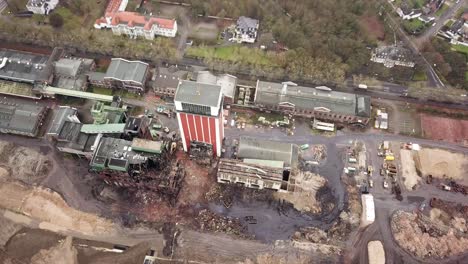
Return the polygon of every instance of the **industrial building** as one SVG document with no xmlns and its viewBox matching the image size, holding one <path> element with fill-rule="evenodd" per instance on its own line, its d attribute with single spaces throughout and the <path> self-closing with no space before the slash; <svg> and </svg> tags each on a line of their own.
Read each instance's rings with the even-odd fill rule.
<svg viewBox="0 0 468 264">
<path fill-rule="evenodd" d="M 226 183 L 237 184 L 249 188 L 264 189 L 268 189 L 280 191 L 288 191 L 289 182 L 291 177 L 297 171 L 299 150 L 298 146 L 293 144 L 250 137 L 241 137 L 239 142 L 237 159 L 222 159 L 218 165 L 217 180 L 220 183 Z"/>
<path fill-rule="evenodd" d="M 374 199 L 372 194 L 363 194 L 361 195 L 362 207 L 361 226 L 363 227 L 367 226 L 371 224 L 375 221 L 375 210 Z"/>
<path fill-rule="evenodd" d="M 43 120 L 46 115 L 48 108 L 35 102 L 4 97 L 5 98 L 0 99 L 0 132 L 34 137 L 38 135 L 39 130 L 42 125 Z"/>
<path fill-rule="evenodd" d="M 261 189 L 269 189 L 278 191 L 281 190 L 287 190 L 288 182 L 288 175 L 284 174 L 282 166 L 275 166 L 261 165 L 257 162 L 250 160 L 244 160 L 244 161 L 228 159 L 221 159 L 218 166 L 217 179 L 218 183 L 228 183 L 235 184 L 250 188 Z"/>
<path fill-rule="evenodd" d="M 95 68 L 95 64 L 94 60 L 90 59 L 78 58 L 62 58 L 55 62 L 54 63 L 54 77 L 53 86 L 56 87 L 67 89 L 82 91 L 86 90 L 87 86 L 87 78 L 86 73 L 90 72 Z"/>
<path fill-rule="evenodd" d="M 282 162 L 282 167 L 289 169 L 293 169 L 297 167 L 298 161 L 299 149 L 297 145 L 283 142 L 275 141 L 243 136 L 240 139 L 238 149 L 237 157 L 241 159 L 247 159 L 251 162 L 258 160 L 262 160 L 267 161 L 276 161 L 275 164 L 280 164 L 277 162 Z M 267 163 L 271 165 L 272 162 Z"/>
<path fill-rule="evenodd" d="M 321 120 L 345 123 L 354 123 L 367 124 L 370 118 L 371 110 L 370 97 L 366 96 L 347 93 L 333 91 L 327 87 L 318 87 L 314 88 L 308 87 L 303 87 L 291 82 L 276 83 L 260 81 L 257 81 L 254 103 L 262 109 L 277 111 L 284 113 L 308 117 L 314 117 Z"/>
<path fill-rule="evenodd" d="M 229 74 L 222 74 L 216 75 L 208 71 L 198 71 L 196 75 L 196 79 L 198 83 L 203 83 L 215 85 L 219 85 L 221 87 L 224 98 L 224 103 L 233 103 L 236 90 L 237 82 L 237 77 Z"/>
<path fill-rule="evenodd" d="M 165 96 L 174 97 L 176 91 L 179 83 L 182 80 L 186 80 L 188 76 L 188 71 L 175 66 L 168 67 L 170 68 L 159 67 L 153 76 L 152 79 L 154 83 L 153 88 L 154 92 L 158 95 Z"/>
<path fill-rule="evenodd" d="M 184 151 L 188 152 L 193 141 L 209 144 L 213 147 L 213 155 L 220 157 L 221 153 L 222 142 L 224 137 L 223 114 L 223 96 L 221 87 L 218 85 L 205 84 L 191 81 L 181 81 L 176 92 L 174 101 L 177 114 L 178 123 L 183 145 Z"/>
<path fill-rule="evenodd" d="M 92 85 L 104 87 L 111 89 L 122 89 L 127 90 L 133 92 L 144 92 L 145 90 L 147 78 L 148 78 L 149 66 L 148 64 L 140 61 L 131 61 L 120 58 L 112 58 L 111 62 L 106 72 L 107 73 L 95 72 L 89 74 L 89 80 Z"/>
<path fill-rule="evenodd" d="M 51 63 L 51 56 L 11 50 L 4 49 L 0 49 L 0 79 L 18 82 L 33 84 L 40 82 L 46 82 L 51 83 L 53 79 L 53 71 Z"/>
<path fill-rule="evenodd" d="M 155 198 L 164 195 L 166 200 L 174 205 L 181 188 L 185 173 L 184 168 L 177 162 L 170 157 L 176 145 L 168 142 L 156 141 L 135 138 L 131 141 L 122 139 L 104 137 L 100 141 L 91 159 L 90 166 L 107 184 L 128 188 L 134 192 L 142 192 L 146 200 Z"/>
</svg>

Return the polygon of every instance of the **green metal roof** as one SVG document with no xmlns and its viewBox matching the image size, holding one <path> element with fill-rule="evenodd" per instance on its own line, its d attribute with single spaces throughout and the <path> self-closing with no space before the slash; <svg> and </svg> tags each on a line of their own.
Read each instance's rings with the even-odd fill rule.
<svg viewBox="0 0 468 264">
<path fill-rule="evenodd" d="M 244 159 L 243 162 L 246 163 L 253 164 L 275 168 L 281 168 L 281 170 L 284 166 L 284 162 L 283 161 L 271 160 L 250 159 Z"/>
<path fill-rule="evenodd" d="M 125 128 L 125 123 L 122 123 L 118 124 L 84 124 L 81 129 L 81 132 L 89 134 L 98 134 L 102 133 L 103 134 L 110 134 L 123 133 Z"/>
</svg>

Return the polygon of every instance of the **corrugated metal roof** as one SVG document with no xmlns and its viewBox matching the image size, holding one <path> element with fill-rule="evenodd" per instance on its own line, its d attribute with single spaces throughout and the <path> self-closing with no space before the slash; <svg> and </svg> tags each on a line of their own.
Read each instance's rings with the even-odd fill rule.
<svg viewBox="0 0 468 264">
<path fill-rule="evenodd" d="M 241 137 L 239 144 L 238 157 L 241 158 L 252 159 L 267 160 L 280 161 L 284 162 L 284 165 L 287 166 L 296 167 L 298 162 L 298 146 L 290 143 L 260 139 L 256 138 L 248 137 Z"/>
<path fill-rule="evenodd" d="M 264 166 L 276 168 L 284 168 L 284 163 L 283 161 L 271 160 L 252 159 L 244 159 L 243 162 L 245 163 L 254 164 L 262 166 Z"/>
<path fill-rule="evenodd" d="M 362 116 L 370 112 L 370 100 L 368 96 L 358 96 L 355 94 L 332 91 L 321 90 L 309 87 L 298 86 L 291 82 L 283 83 L 277 83 L 258 81 L 255 102 L 262 105 L 270 105 L 275 106 L 281 103 L 289 103 L 300 109 L 308 109 L 312 110 L 319 107 L 328 109 L 332 112 L 337 113 Z M 361 98 L 358 104 L 358 98 Z"/>
<path fill-rule="evenodd" d="M 219 107 L 221 102 L 222 94 L 221 86 L 190 81 L 184 81 L 186 80 L 180 82 L 176 92 L 174 100 L 179 102 L 205 106 L 215 107 Z"/>
<path fill-rule="evenodd" d="M 113 58 L 111 62 L 104 78 L 112 78 L 123 81 L 132 81 L 144 84 L 147 70 L 148 70 L 148 64 L 140 61 L 129 61 L 124 59 L 118 58 Z"/>
</svg>

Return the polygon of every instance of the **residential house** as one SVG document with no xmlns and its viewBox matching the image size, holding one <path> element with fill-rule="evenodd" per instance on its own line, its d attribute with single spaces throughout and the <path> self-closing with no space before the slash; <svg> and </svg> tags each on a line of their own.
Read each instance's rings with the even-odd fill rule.
<svg viewBox="0 0 468 264">
<path fill-rule="evenodd" d="M 391 68 L 395 66 L 414 67 L 415 65 L 414 61 L 412 61 L 412 57 L 411 51 L 401 46 L 395 45 L 384 46 L 378 47 L 372 52 L 370 60 L 377 63 L 382 63 L 386 68 Z"/>
<path fill-rule="evenodd" d="M 281 112 L 283 113 L 329 121 L 352 124 L 357 124 L 366 125 L 370 118 L 371 109 L 369 96 L 359 95 L 333 91 L 329 88 L 325 87 L 317 87 L 315 88 L 299 86 L 292 82 L 275 83 L 262 81 L 258 80 L 255 91 L 254 104 L 261 109 Z"/>
<path fill-rule="evenodd" d="M 186 80 L 188 75 L 188 71 L 175 66 L 172 66 L 168 68 L 163 67 L 159 67 L 155 73 L 152 78 L 154 84 L 153 87 L 154 92 L 158 95 L 165 96 L 174 97 L 177 88 L 181 80 Z"/>
<path fill-rule="evenodd" d="M 131 61 L 120 58 L 113 58 L 106 72 L 107 73 L 94 72 L 89 74 L 89 80 L 92 85 L 94 85 L 114 89 L 122 89 L 127 90 L 131 92 L 136 92 L 140 93 L 145 91 L 147 78 L 148 78 L 149 66 L 148 64 L 140 61 Z"/>
<path fill-rule="evenodd" d="M 198 71 L 196 77 L 197 83 L 204 83 L 208 84 L 217 85 L 221 87 L 224 98 L 224 102 L 228 104 L 233 103 L 236 90 L 237 82 L 237 77 L 229 74 L 222 74 L 216 75 L 208 71 Z"/>
<path fill-rule="evenodd" d="M 425 8 L 423 8 L 425 14 L 431 14 L 436 12 L 442 7 L 445 2 L 445 0 L 430 0 L 426 3 Z"/>
<path fill-rule="evenodd" d="M 242 42 L 250 43 L 254 43 L 256 40 L 258 32 L 259 26 L 259 20 L 258 20 L 243 16 L 242 16 L 240 17 L 239 17 L 236 24 L 235 33 L 235 37 L 234 39 L 239 43 L 244 43 Z"/>
<path fill-rule="evenodd" d="M 56 7 L 59 2 L 59 0 L 29 0 L 27 4 L 26 3 L 26 8 L 30 11 L 36 14 L 47 15 Z"/>
<path fill-rule="evenodd" d="M 127 35 L 131 38 L 144 37 L 147 39 L 152 40 L 157 36 L 171 37 L 175 37 L 177 32 L 177 21 L 173 19 L 169 19 L 143 15 L 135 12 L 129 12 L 125 11 L 128 1 L 129 0 L 111 0 L 106 9 L 104 16 L 96 20 L 94 27 L 97 29 L 111 28 L 115 35 Z"/>
<path fill-rule="evenodd" d="M 413 9 L 408 2 L 404 1 L 403 1 L 400 6 L 396 10 L 397 13 L 402 19 L 407 20 L 413 19 L 418 17 L 422 15 L 422 13 L 423 13 L 421 9 Z"/>
</svg>

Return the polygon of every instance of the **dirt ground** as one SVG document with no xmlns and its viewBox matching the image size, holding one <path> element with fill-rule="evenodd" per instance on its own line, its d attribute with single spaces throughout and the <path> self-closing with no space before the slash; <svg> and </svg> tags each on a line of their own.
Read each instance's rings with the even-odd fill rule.
<svg viewBox="0 0 468 264">
<path fill-rule="evenodd" d="M 0 181 L 5 180 L 18 180 L 28 184 L 37 184 L 41 182 L 46 178 L 52 167 L 50 160 L 41 153 L 33 149 L 15 145 L 11 143 L 3 141 L 0 141 Z"/>
<path fill-rule="evenodd" d="M 362 27 L 366 29 L 369 34 L 382 41 L 385 37 L 385 31 L 384 27 L 377 17 L 375 16 L 365 16 L 360 19 L 360 23 Z"/>
<path fill-rule="evenodd" d="M 461 153 L 455 153 L 440 149 L 422 148 L 418 153 L 416 161 L 416 167 L 422 174 L 422 176 L 426 176 L 430 174 L 435 178 L 446 179 L 450 178 L 464 185 L 468 185 L 468 160 L 467 156 Z"/>
<path fill-rule="evenodd" d="M 294 178 L 295 182 L 294 188 L 294 192 L 289 192 L 285 193 L 281 192 L 276 192 L 273 196 L 277 199 L 281 200 L 285 200 L 293 204 L 294 208 L 297 210 L 305 212 L 310 212 L 316 214 L 321 213 L 322 209 L 321 203 L 316 199 L 318 190 L 325 185 L 327 181 L 322 176 L 310 173 L 311 172 L 298 172 Z"/>
<path fill-rule="evenodd" d="M 430 139 L 437 140 L 441 140 L 463 144 L 468 145 L 468 120 L 453 119 L 449 118 L 428 115 L 426 114 L 421 114 L 421 121 L 423 132 L 423 136 Z"/>
<path fill-rule="evenodd" d="M 41 222 L 40 227 L 48 230 L 65 229 L 74 230 L 86 234 L 104 234 L 110 232 L 115 231 L 116 225 L 110 221 L 99 217 L 93 214 L 81 212 L 69 206 L 59 194 L 47 189 L 36 187 L 29 187 L 18 182 L 6 183 L 0 186 L 0 207 L 15 212 L 26 215 Z"/>
<path fill-rule="evenodd" d="M 414 158 L 415 153 L 412 150 L 402 149 L 401 148 L 400 153 L 402 169 L 402 174 L 401 174 L 404 179 L 404 184 L 407 190 L 411 190 L 413 187 L 421 182 L 421 178 L 417 173 Z"/>
<path fill-rule="evenodd" d="M 72 245 L 72 237 L 67 237 L 66 239 L 61 241 L 55 246 L 48 249 L 43 249 L 41 250 L 31 258 L 31 264 L 60 264 L 64 263 L 71 264 L 77 264 L 77 251 Z"/>
<path fill-rule="evenodd" d="M 214 23 L 200 22 L 192 26 L 190 34 L 190 37 L 193 38 L 205 40 L 216 40 L 219 33 L 219 29 L 217 25 Z"/>
</svg>

